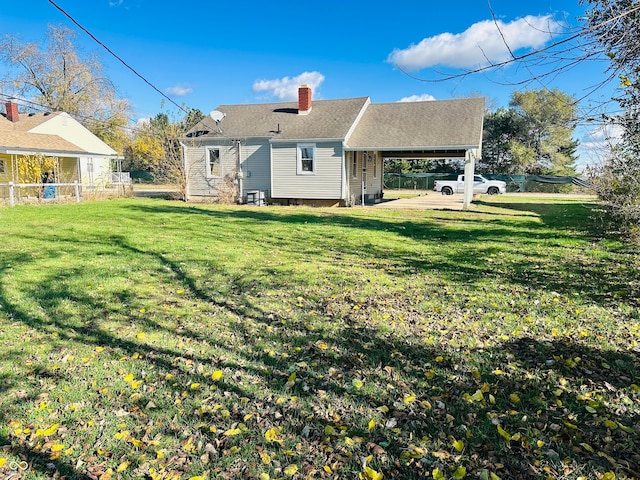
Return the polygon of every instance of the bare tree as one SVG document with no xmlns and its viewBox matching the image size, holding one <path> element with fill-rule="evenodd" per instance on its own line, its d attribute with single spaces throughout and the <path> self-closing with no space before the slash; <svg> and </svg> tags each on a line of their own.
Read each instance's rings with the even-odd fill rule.
<svg viewBox="0 0 640 480">
<path fill-rule="evenodd" d="M 11 86 L 9 94 L 31 100 L 33 104 L 55 111 L 64 111 L 72 115 L 92 132 L 116 149 L 121 150 L 124 139 L 121 127 L 127 124 L 130 116 L 130 109 L 128 101 L 117 96 L 114 84 L 102 73 L 102 66 L 95 55 L 85 57 L 81 57 L 74 44 L 75 33 L 69 28 L 50 26 L 45 42 L 41 45 L 21 42 L 16 36 L 6 35 L 0 40 L 0 61 L 11 67 L 4 84 Z"/>
</svg>

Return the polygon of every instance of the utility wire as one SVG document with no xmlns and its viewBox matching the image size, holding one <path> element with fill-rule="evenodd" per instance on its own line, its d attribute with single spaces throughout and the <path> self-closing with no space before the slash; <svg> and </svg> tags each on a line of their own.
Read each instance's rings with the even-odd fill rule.
<svg viewBox="0 0 640 480">
<path fill-rule="evenodd" d="M 54 2 L 53 0 L 48 0 L 50 4 L 51 4 L 62 13 L 97 43 L 118 60 L 126 67 L 162 96 L 179 109 L 187 114 L 189 113 L 182 107 L 160 90 L 115 53 L 107 46 L 99 40 L 68 13 Z"/>
<path fill-rule="evenodd" d="M 0 93 L 0 97 L 10 101 L 15 100 L 22 102 L 24 104 L 28 104 L 27 107 L 32 110 L 39 110 L 43 112 L 50 112 L 52 111 L 50 107 L 19 97 L 11 95 Z M 109 122 L 84 115 L 74 114 L 73 117 L 77 117 L 77 119 L 87 120 L 101 124 L 107 125 Z M 134 133 L 139 133 L 143 131 L 142 129 L 136 127 L 124 125 L 119 125 L 118 128 L 130 131 Z"/>
</svg>

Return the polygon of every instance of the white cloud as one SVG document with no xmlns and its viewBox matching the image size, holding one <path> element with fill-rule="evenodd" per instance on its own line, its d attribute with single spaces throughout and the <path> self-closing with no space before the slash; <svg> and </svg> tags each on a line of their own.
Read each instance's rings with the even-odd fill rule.
<svg viewBox="0 0 640 480">
<path fill-rule="evenodd" d="M 193 89 L 191 87 L 187 86 L 176 85 L 176 86 L 169 87 L 164 89 L 165 94 L 179 97 L 183 97 L 191 93 L 192 93 Z"/>
<path fill-rule="evenodd" d="M 137 120 L 135 124 L 136 127 L 141 127 L 149 125 L 150 123 L 151 118 L 149 117 L 142 117 Z"/>
<path fill-rule="evenodd" d="M 623 130 L 621 126 L 617 125 L 601 125 L 587 132 L 582 138 L 579 145 L 585 150 L 600 151 L 604 148 L 610 147 L 618 143 L 622 136 Z"/>
<path fill-rule="evenodd" d="M 325 79 L 324 75 L 318 72 L 315 71 L 311 72 L 305 72 L 295 77 L 284 77 L 280 79 L 266 80 L 260 80 L 253 83 L 253 91 L 256 93 L 266 92 L 269 96 L 275 97 L 281 100 L 295 100 L 298 96 L 298 89 L 301 85 L 306 84 L 315 92 Z"/>
<path fill-rule="evenodd" d="M 429 94 L 425 94 L 417 95 L 413 95 L 406 97 L 404 97 L 397 102 L 415 102 L 428 101 L 432 101 L 436 100 L 435 97 Z"/>
<path fill-rule="evenodd" d="M 113 0 L 115 1 L 110 1 L 109 4 L 110 7 L 118 7 L 123 4 L 124 0 Z"/>
<path fill-rule="evenodd" d="M 528 16 L 506 23 L 499 21 L 486 20 L 473 24 L 465 31 L 459 34 L 445 33 L 425 38 L 417 44 L 413 44 L 405 49 L 395 49 L 386 60 L 405 70 L 413 71 L 436 65 L 440 65 L 461 68 L 475 68 L 480 66 L 503 61 L 509 58 L 510 54 L 505 42 L 513 52 L 525 48 L 540 48 L 551 39 L 550 29 L 557 24 L 551 16 Z"/>
<path fill-rule="evenodd" d="M 579 160 L 577 163 L 577 170 L 582 171 L 585 167 L 600 165 L 610 154 L 612 146 L 614 146 L 621 140 L 623 129 L 618 125 L 601 125 L 589 130 L 585 131 L 580 138 L 580 143 L 578 148 Z"/>
</svg>

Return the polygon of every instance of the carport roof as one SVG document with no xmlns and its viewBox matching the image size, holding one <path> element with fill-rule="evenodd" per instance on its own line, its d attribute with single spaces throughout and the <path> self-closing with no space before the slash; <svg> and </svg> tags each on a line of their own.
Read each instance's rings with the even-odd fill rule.
<svg viewBox="0 0 640 480">
<path fill-rule="evenodd" d="M 370 104 L 350 137 L 346 140 L 347 148 L 358 150 L 400 151 L 405 150 L 453 150 L 479 147 L 481 142 L 484 112 L 484 98 L 467 98 L 461 99 L 435 101 Z"/>
</svg>

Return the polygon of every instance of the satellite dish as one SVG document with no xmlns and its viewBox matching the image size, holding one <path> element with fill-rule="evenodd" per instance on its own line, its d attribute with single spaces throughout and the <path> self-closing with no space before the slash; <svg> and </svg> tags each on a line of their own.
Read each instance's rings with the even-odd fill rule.
<svg viewBox="0 0 640 480">
<path fill-rule="evenodd" d="M 214 110 L 210 112 L 209 115 L 216 123 L 218 123 L 224 118 L 226 114 L 217 110 Z"/>
</svg>

